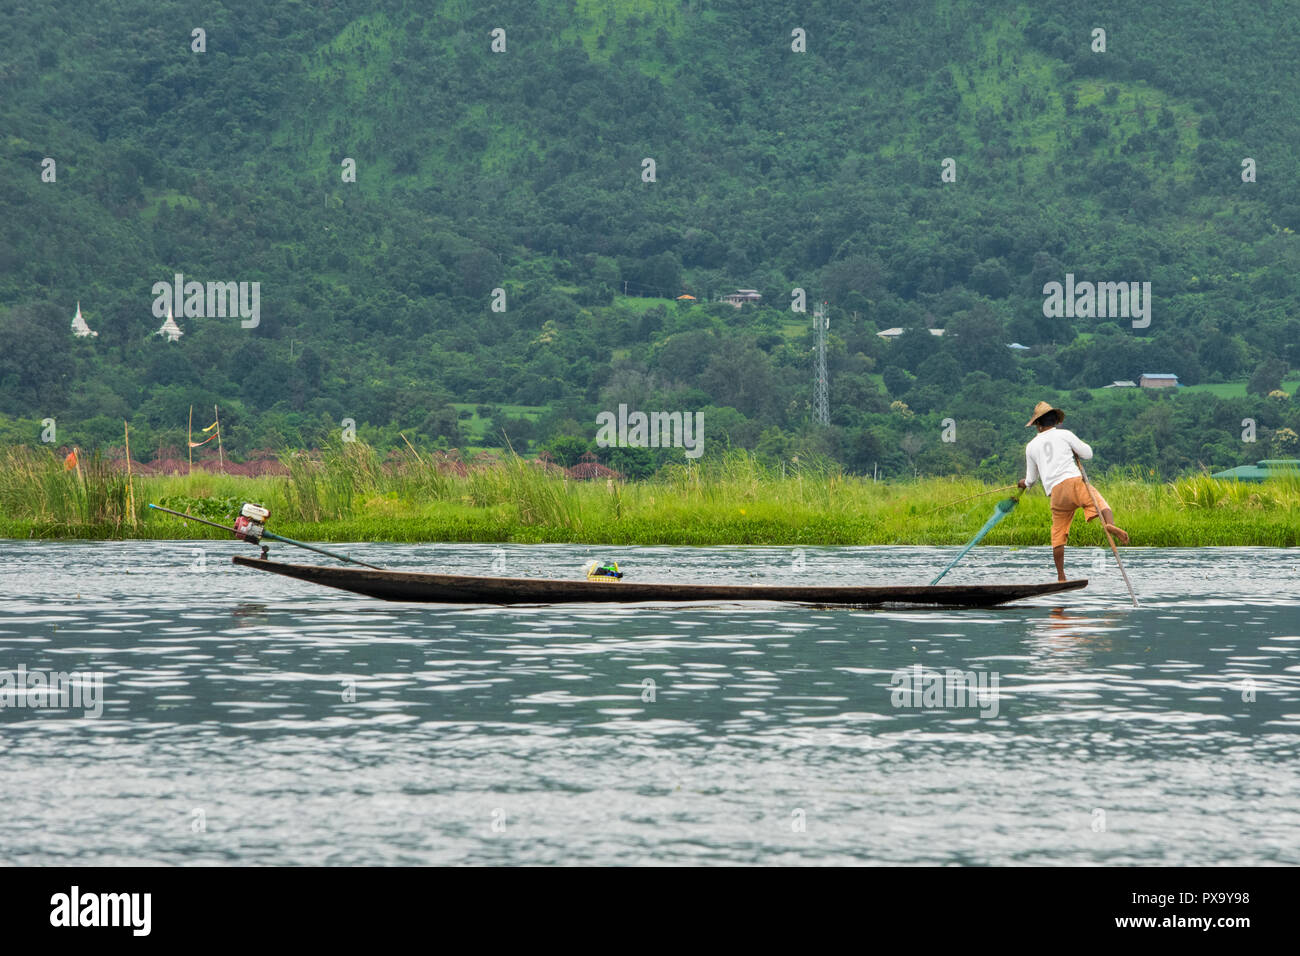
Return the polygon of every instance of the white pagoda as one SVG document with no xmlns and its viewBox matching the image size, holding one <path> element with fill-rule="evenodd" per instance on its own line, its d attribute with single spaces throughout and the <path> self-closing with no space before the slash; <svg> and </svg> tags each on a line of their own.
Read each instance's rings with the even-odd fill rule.
<svg viewBox="0 0 1300 956">
<path fill-rule="evenodd" d="M 172 342 L 178 341 L 183 332 L 176 323 L 173 316 L 171 307 L 169 305 L 166 319 L 156 334 L 165 336 L 167 341 Z"/>
<path fill-rule="evenodd" d="M 80 338 L 89 337 L 98 337 L 98 332 L 90 329 L 84 319 L 78 301 L 76 314 L 73 319 L 71 325 L 72 330 L 76 336 Z"/>
</svg>

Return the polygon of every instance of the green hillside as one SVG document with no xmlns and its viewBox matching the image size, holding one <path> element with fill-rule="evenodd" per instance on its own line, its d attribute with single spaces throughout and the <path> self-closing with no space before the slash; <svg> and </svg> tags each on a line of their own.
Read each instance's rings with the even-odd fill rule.
<svg viewBox="0 0 1300 956">
<path fill-rule="evenodd" d="M 1168 473 L 1297 453 L 1298 402 L 1266 395 L 1300 367 L 1300 156 L 1299 9 L 1282 2 L 1065 3 L 712 0 L 194 3 L 125 1 L 0 9 L 0 442 L 37 443 L 46 418 L 58 422 L 57 445 L 114 445 L 129 418 L 140 456 L 183 444 L 188 409 L 220 405 L 227 449 L 319 445 L 351 418 L 361 436 L 384 447 L 407 437 L 425 447 L 548 446 L 568 459 L 594 440 L 596 412 L 619 407 L 705 412 L 706 455 L 737 444 L 772 459 L 825 454 L 858 471 L 1006 474 L 1017 466 L 1027 410 L 1042 396 L 1063 402 L 1105 464 Z M 260 282 L 260 320 L 177 315 L 183 338 L 163 341 L 152 288 L 179 273 L 198 282 Z M 1070 273 L 1082 280 L 1152 283 L 1151 320 L 1044 317 L 1043 286 Z M 812 318 L 789 311 L 794 288 L 829 304 L 830 427 L 814 424 Z M 1102 385 L 1146 371 L 1174 372 L 1189 388 L 1175 395 L 1097 393 Z M 604 461 L 638 475 L 681 450 L 597 450 Z M 736 309 L 715 300 L 739 287 L 759 290 L 764 304 Z M 68 327 L 78 301 L 97 338 L 74 338 Z M 1259 422 L 1255 444 L 1241 441 L 1243 418 Z M 911 331 L 889 342 L 875 333 L 895 326 Z M 41 181 L 45 158 L 55 160 L 56 181 Z M 1254 160 L 1257 181 L 1243 182 L 1243 159 Z M 194 28 L 205 29 L 206 50 L 192 50 Z M 946 418 L 956 422 L 956 441 L 941 441 Z"/>
</svg>

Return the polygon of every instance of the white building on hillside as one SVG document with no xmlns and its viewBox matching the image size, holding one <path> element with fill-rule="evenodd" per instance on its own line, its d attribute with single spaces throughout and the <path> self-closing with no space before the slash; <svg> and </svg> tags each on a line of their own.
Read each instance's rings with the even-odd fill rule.
<svg viewBox="0 0 1300 956">
<path fill-rule="evenodd" d="M 71 325 L 72 330 L 76 336 L 80 338 L 89 337 L 98 337 L 98 332 L 90 329 L 85 321 L 81 311 L 79 301 L 78 301 L 76 314 L 73 319 Z"/>
<path fill-rule="evenodd" d="M 156 334 L 165 336 L 167 341 L 172 342 L 178 341 L 180 337 L 184 334 L 175 321 L 173 316 L 171 307 L 169 306 L 166 319 Z"/>
<path fill-rule="evenodd" d="M 757 303 L 761 300 L 762 296 L 757 290 L 749 289 L 740 289 L 733 293 L 728 295 L 722 296 L 721 301 L 727 302 L 738 308 L 745 304 L 753 303 Z"/>
</svg>

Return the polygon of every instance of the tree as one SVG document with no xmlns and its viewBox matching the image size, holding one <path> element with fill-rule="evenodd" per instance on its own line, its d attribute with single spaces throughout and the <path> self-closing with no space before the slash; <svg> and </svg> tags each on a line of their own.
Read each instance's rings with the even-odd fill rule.
<svg viewBox="0 0 1300 956">
<path fill-rule="evenodd" d="M 418 430 L 421 437 L 435 445 L 458 447 L 463 444 L 461 428 L 456 409 L 447 403 L 429 413 Z"/>
<path fill-rule="evenodd" d="M 637 480 L 650 477 L 655 471 L 654 455 L 650 449 L 620 446 L 598 449 L 603 463 L 622 474 L 626 479 Z"/>
<path fill-rule="evenodd" d="M 909 391 L 916 379 L 906 371 L 898 366 L 886 366 L 882 373 L 882 380 L 890 396 L 897 397 Z"/>
<path fill-rule="evenodd" d="M 834 451 L 835 456 L 850 470 L 862 474 L 872 474 L 873 469 L 884 457 L 883 446 L 878 436 L 868 428 L 842 430 L 842 437 Z"/>
<path fill-rule="evenodd" d="M 969 285 L 972 289 L 992 298 L 1003 298 L 1009 293 L 1011 286 L 1011 277 L 1004 265 L 998 259 L 990 258 L 976 265 L 971 273 Z"/>
<path fill-rule="evenodd" d="M 556 463 L 564 467 L 570 467 L 578 463 L 582 455 L 592 450 L 592 442 L 588 439 L 572 434 L 562 434 L 554 437 L 543 445 L 543 450 L 549 453 Z"/>
<path fill-rule="evenodd" d="M 917 433 L 909 432 L 902 437 L 899 442 L 899 447 L 907 457 L 908 465 L 912 470 L 915 477 L 916 469 L 915 460 L 917 455 L 925 445 L 924 441 Z"/>
<path fill-rule="evenodd" d="M 681 291 L 682 264 L 675 253 L 666 251 L 653 256 L 646 262 L 641 274 L 641 282 L 646 287 L 645 294 L 662 297 L 674 297 Z"/>
<path fill-rule="evenodd" d="M 1011 378 L 1014 367 L 1014 361 L 1010 352 L 1003 324 L 994 312 L 984 303 L 979 303 L 969 311 L 956 317 L 949 323 L 945 338 L 951 337 L 949 346 L 953 351 L 964 372 L 983 371 L 995 379 Z"/>
<path fill-rule="evenodd" d="M 66 397 L 65 384 L 72 370 L 66 356 L 66 340 L 52 330 L 52 308 L 41 307 L 24 309 L 14 308 L 0 327 L 0 395 L 12 396 L 20 410 L 40 416 L 52 415 L 61 410 Z"/>
<path fill-rule="evenodd" d="M 951 390 L 962 378 L 962 369 L 956 359 L 949 353 L 943 352 L 927 359 L 918 367 L 916 375 L 916 384 L 919 387 L 933 386 L 946 387 Z"/>
<path fill-rule="evenodd" d="M 715 404 L 731 406 L 748 416 L 771 410 L 774 398 L 773 379 L 770 360 L 751 340 L 728 337 L 716 349 L 700 379 L 700 385 L 714 398 Z"/>
<path fill-rule="evenodd" d="M 1288 369 L 1286 363 L 1279 358 L 1274 357 L 1265 360 L 1258 365 L 1248 381 L 1246 389 L 1247 394 L 1254 394 L 1264 396 L 1270 392 L 1281 388 L 1282 380 Z"/>
</svg>

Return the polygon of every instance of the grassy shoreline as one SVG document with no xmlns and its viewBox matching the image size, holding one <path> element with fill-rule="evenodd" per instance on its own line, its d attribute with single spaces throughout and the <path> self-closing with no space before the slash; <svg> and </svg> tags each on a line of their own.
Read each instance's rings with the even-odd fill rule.
<svg viewBox="0 0 1300 956">
<path fill-rule="evenodd" d="M 820 467 L 784 476 L 741 452 L 712 463 L 675 467 L 645 482 L 574 482 L 517 458 L 457 474 L 416 459 L 398 468 L 383 468 L 369 449 L 358 443 L 327 451 L 321 458 L 289 457 L 290 476 L 253 478 L 204 473 L 134 479 L 132 508 L 125 477 L 105 462 L 89 461 L 71 472 L 47 452 L 11 448 L 0 459 L 0 537 L 52 539 L 223 539 L 222 531 L 147 510 L 150 501 L 216 520 L 231 520 L 240 502 L 254 501 L 272 508 L 271 531 L 309 541 L 576 543 L 612 545 L 957 545 L 967 542 L 1007 492 L 968 477 L 877 483 Z M 1160 483 L 1112 473 L 1096 479 L 1136 546 L 1300 546 L 1300 481 L 1285 478 L 1260 484 L 1225 483 L 1201 475 Z M 990 545 L 1046 545 L 1050 526 L 1048 502 L 1036 487 L 984 541 Z M 1071 533 L 1071 546 L 1104 546 L 1102 530 L 1078 516 Z"/>
</svg>

